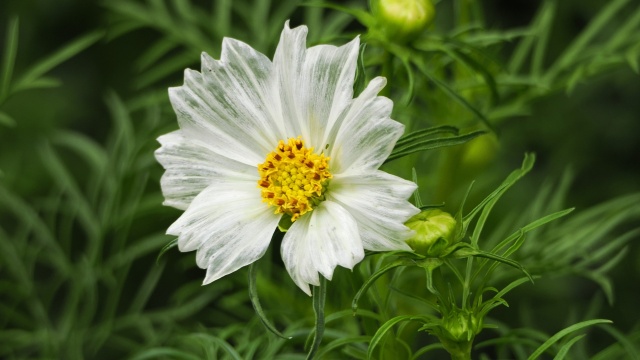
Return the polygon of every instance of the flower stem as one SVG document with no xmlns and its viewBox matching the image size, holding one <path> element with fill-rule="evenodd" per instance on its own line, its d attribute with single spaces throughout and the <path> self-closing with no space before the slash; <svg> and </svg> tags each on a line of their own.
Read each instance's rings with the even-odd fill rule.
<svg viewBox="0 0 640 360">
<path fill-rule="evenodd" d="M 444 338 L 440 338 L 441 342 L 447 351 L 450 355 L 452 360 L 471 360 L 471 355 L 472 341 L 467 341 L 455 342 Z"/>
</svg>

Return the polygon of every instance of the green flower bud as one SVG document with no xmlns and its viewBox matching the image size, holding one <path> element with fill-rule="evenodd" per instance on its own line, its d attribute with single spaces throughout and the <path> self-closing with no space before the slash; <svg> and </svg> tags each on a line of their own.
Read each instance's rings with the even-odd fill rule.
<svg viewBox="0 0 640 360">
<path fill-rule="evenodd" d="M 405 42 L 413 39 L 431 23 L 435 15 L 435 9 L 430 0 L 373 0 L 371 3 L 373 13 L 378 22 L 380 29 L 387 39 L 399 42 Z"/>
<path fill-rule="evenodd" d="M 437 336 L 443 346 L 450 354 L 452 359 L 470 359 L 471 348 L 474 338 L 483 329 L 483 319 L 473 312 L 467 309 L 462 309 L 454 306 L 450 311 L 446 312 L 440 320 L 435 322 L 425 324 L 420 330 L 429 332 L 431 334 Z"/>
<path fill-rule="evenodd" d="M 415 231 L 415 235 L 406 241 L 409 246 L 417 253 L 436 257 L 443 254 L 448 247 L 456 242 L 454 231 L 456 227 L 456 221 L 450 214 L 437 209 L 429 209 L 423 211 L 409 219 L 405 225 Z"/>
<path fill-rule="evenodd" d="M 482 319 L 478 319 L 474 314 L 466 310 L 455 308 L 442 319 L 442 327 L 446 330 L 441 335 L 449 340 L 456 342 L 463 342 L 472 340 L 482 329 Z"/>
</svg>

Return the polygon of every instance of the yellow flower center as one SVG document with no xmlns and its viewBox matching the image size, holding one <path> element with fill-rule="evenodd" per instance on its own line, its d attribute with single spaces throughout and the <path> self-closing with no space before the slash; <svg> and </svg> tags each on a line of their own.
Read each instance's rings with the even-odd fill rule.
<svg viewBox="0 0 640 360">
<path fill-rule="evenodd" d="M 306 148 L 303 141 L 299 138 L 289 138 L 287 142 L 280 140 L 275 150 L 267 155 L 265 162 L 257 166 L 261 178 L 258 182 L 258 186 L 261 190 L 263 201 L 276 207 L 275 214 L 281 213 L 290 215 L 292 222 L 311 210 L 324 199 L 323 194 L 328 181 L 332 176 L 328 169 L 328 162 L 330 158 L 314 152 L 314 148 Z"/>
</svg>

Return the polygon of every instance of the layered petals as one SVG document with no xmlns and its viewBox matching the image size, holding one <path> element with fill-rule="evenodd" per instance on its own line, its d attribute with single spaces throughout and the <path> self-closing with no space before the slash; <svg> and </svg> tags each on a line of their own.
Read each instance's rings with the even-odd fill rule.
<svg viewBox="0 0 640 360">
<path fill-rule="evenodd" d="M 196 263 L 201 268 L 208 269 L 204 284 L 209 283 L 235 271 L 244 266 L 252 263 L 262 257 L 268 246 L 281 216 L 274 214 L 273 210 L 261 203 L 261 198 L 254 181 L 229 180 L 212 183 L 196 197 L 180 218 L 168 229 L 167 233 L 178 236 L 178 247 L 182 252 L 197 250 Z"/>
<path fill-rule="evenodd" d="M 177 115 L 181 130 L 189 136 L 207 143 L 221 155 L 249 165 L 255 165 L 264 159 L 264 155 L 279 139 L 279 128 L 282 124 L 279 102 L 274 100 L 273 96 L 277 91 L 273 70 L 273 64 L 266 57 L 240 41 L 224 38 L 220 60 L 214 60 L 206 54 L 202 53 L 202 72 L 186 69 L 184 77 L 184 85 L 169 89 L 170 100 Z"/>
<path fill-rule="evenodd" d="M 302 26 L 291 30 L 287 22 L 282 33 L 280 41 L 274 57 L 274 66 L 277 74 L 281 104 L 288 134 L 298 134 L 308 143 L 317 148 L 325 146 L 328 133 L 343 112 L 352 101 L 353 87 L 359 47 L 359 38 L 339 47 L 328 45 L 319 45 L 306 49 L 307 28 Z"/>
<path fill-rule="evenodd" d="M 376 94 L 385 86 L 386 81 L 382 76 L 372 80 L 365 89 L 344 113 L 340 121 L 336 123 L 331 135 L 334 139 L 330 147 L 330 155 L 333 160 L 332 168 L 335 173 L 353 173 L 377 170 L 390 154 L 396 142 L 404 130 L 404 125 L 390 119 L 393 104 L 391 100 Z"/>
<path fill-rule="evenodd" d="M 161 188 L 166 201 L 162 204 L 185 210 L 196 196 L 216 179 L 239 180 L 257 180 L 256 168 L 216 154 L 214 148 L 208 144 L 185 136 L 182 130 L 178 130 L 157 138 L 162 146 L 155 153 L 157 160 L 166 170 L 161 179 Z"/>
<path fill-rule="evenodd" d="M 331 190 L 327 195 L 328 200 L 334 201 L 342 206 L 354 217 L 357 222 L 362 242 L 365 249 L 375 251 L 410 250 L 405 241 L 413 232 L 403 224 L 412 216 L 418 213 L 419 209 L 406 201 L 416 188 L 414 183 L 378 170 L 369 173 L 353 175 L 335 175 L 331 185 Z"/>
<path fill-rule="evenodd" d="M 364 258 L 364 253 L 357 224 L 351 213 L 339 204 L 329 201 L 324 201 L 307 216 L 301 218 L 292 225 L 285 235 L 282 243 L 281 254 L 286 268 L 295 283 L 307 294 L 311 295 L 309 284 L 319 286 L 319 274 L 331 281 L 334 269 L 339 265 L 346 268 L 351 269 Z"/>
</svg>

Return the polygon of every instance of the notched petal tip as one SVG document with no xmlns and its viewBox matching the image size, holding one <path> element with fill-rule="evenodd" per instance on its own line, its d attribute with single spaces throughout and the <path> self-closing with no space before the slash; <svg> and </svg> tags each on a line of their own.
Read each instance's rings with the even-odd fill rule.
<svg viewBox="0 0 640 360">
<path fill-rule="evenodd" d="M 202 51 L 201 56 L 201 72 L 204 73 L 207 71 L 211 72 L 212 71 L 216 68 L 220 66 L 219 64 L 221 61 L 215 59 L 207 53 Z"/>
<path fill-rule="evenodd" d="M 285 22 L 283 30 L 283 34 L 286 32 L 304 32 L 305 39 L 308 32 L 308 27 L 305 25 L 299 25 L 293 28 L 290 27 L 290 21 L 289 19 L 285 21 Z"/>
</svg>

